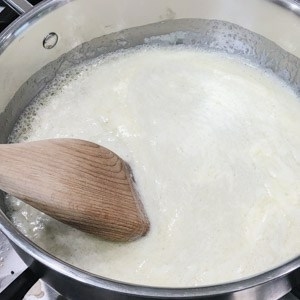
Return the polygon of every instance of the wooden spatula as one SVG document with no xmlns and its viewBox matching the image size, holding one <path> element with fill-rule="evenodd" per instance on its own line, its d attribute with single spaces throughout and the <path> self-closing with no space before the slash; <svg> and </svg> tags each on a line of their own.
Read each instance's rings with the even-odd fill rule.
<svg viewBox="0 0 300 300">
<path fill-rule="evenodd" d="M 0 145 L 0 189 L 22 200 L 41 211 L 54 218 L 88 233 L 94 234 L 111 241 L 131 241 L 146 234 L 149 228 L 149 222 L 139 197 L 134 188 L 134 181 L 129 167 L 123 160 L 110 150 L 90 142 L 76 139 L 53 139 L 40 141 L 16 144 L 6 144 Z"/>
</svg>

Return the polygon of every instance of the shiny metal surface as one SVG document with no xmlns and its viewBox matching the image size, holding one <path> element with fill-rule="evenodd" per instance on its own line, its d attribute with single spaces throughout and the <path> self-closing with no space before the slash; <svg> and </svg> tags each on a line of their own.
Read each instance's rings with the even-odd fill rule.
<svg viewBox="0 0 300 300">
<path fill-rule="evenodd" d="M 23 98 L 34 97 L 23 86 L 17 95 L 18 104 L 11 105 L 11 100 L 14 94 L 30 76 L 47 64 L 77 46 L 96 37 L 105 35 L 125 29 L 169 19 L 193 18 L 218 19 L 232 22 L 265 36 L 274 41 L 288 51 L 300 58 L 300 18 L 291 12 L 268 1 L 260 0 L 247 1 L 241 0 L 189 0 L 185 1 L 177 0 L 170 1 L 124 0 L 90 0 L 88 6 L 84 0 L 65 1 L 59 0 L 48 0 L 35 7 L 16 21 L 0 35 L 0 114 L 0 125 L 1 129 L 0 138 L 3 143 L 11 127 L 7 124 L 12 123 L 17 117 L 26 103 Z M 38 247 L 17 231 L 1 210 L 0 215 L 0 228 L 12 242 L 16 250 L 26 264 L 40 272 L 42 279 L 68 298 L 81 299 L 145 299 L 149 297 L 160 299 L 192 299 L 212 296 L 216 299 L 278 299 L 286 294 L 294 287 L 298 285 L 300 257 L 294 259 L 281 266 L 263 274 L 239 281 L 220 285 L 192 288 L 159 288 L 133 285 L 110 280 L 93 275 L 73 267 L 57 259 Z M 42 41 L 49 32 L 56 32 L 59 37 L 59 43 L 50 51 L 43 48 Z M 41 81 L 49 81 L 51 77 L 45 77 Z M 50 73 L 55 71 L 49 69 Z M 63 59 L 61 63 L 63 68 Z"/>
<path fill-rule="evenodd" d="M 12 23 L 3 31 L 0 34 L 0 56 L 9 45 L 22 36 L 23 31 L 27 30 L 29 26 L 31 26 L 40 19 L 40 18 L 54 10 L 63 5 L 73 0 L 59 0 L 55 1 L 47 0 L 41 2 L 32 9 L 31 9 L 25 14 L 21 17 L 17 19 Z M 52 32 L 51 30 L 47 32 Z"/>
<path fill-rule="evenodd" d="M 29 11 L 33 8 L 33 5 L 27 1 L 25 0 L 3 0 L 4 2 L 16 12 L 21 15 Z"/>
<path fill-rule="evenodd" d="M 207 1 L 189 0 L 185 1 L 177 0 L 152 1 L 144 0 L 132 0 L 128 2 L 124 0 L 89 0 L 89 5 L 83 0 L 70 1 L 66 0 L 47 0 L 42 2 L 9 26 L 0 36 L 0 65 L 4 66 L 0 75 L 0 82 L 7 82 L 1 90 L 0 112 L 2 111 L 17 89 L 34 73 L 49 62 L 82 43 L 102 35 L 128 28 L 153 23 L 167 19 L 193 18 L 214 19 L 223 20 L 237 24 L 262 35 L 272 40 L 291 53 L 300 56 L 300 35 L 299 30 L 300 18 L 291 12 L 271 2 L 263 0 L 217 0 Z M 60 39 L 59 45 L 45 55 L 45 49 L 41 47 L 41 42 L 49 32 L 56 32 Z M 26 67 L 18 68 L 18 72 L 13 74 L 12 70 L 23 63 L 23 57 L 27 57 Z M 22 46 L 23 56 L 18 55 L 19 46 Z M 31 55 L 34 47 L 35 56 Z M 270 15 L 276 15 L 276 18 L 271 18 Z M 26 30 L 26 39 L 23 38 Z"/>
<path fill-rule="evenodd" d="M 50 33 L 44 38 L 43 43 L 43 47 L 46 49 L 51 49 L 56 46 L 56 45 L 58 41 L 58 35 L 56 33 L 52 32 Z"/>
<path fill-rule="evenodd" d="M 8 285 L 10 283 L 20 275 L 26 268 L 26 266 L 13 249 L 9 242 L 4 235 L 0 231 L 0 262 L 1 260 L 0 269 L 0 292 L 5 289 Z"/>
<path fill-rule="evenodd" d="M 273 2 L 286 8 L 290 10 L 296 14 L 300 16 L 300 1 L 298 0 L 270 0 Z"/>
<path fill-rule="evenodd" d="M 8 241 L 2 233 L 0 233 L 0 252 L 1 256 L 0 273 L 0 297 L 2 291 L 24 271 L 27 267 L 19 257 L 14 250 L 10 245 Z M 25 295 L 23 300 L 62 300 L 66 299 L 55 290 L 43 281 L 43 280 L 39 280 Z M 288 293 L 279 300 L 295 300 L 300 299 L 291 293 Z M 80 295 L 77 295 L 76 300 L 80 300 Z"/>
<path fill-rule="evenodd" d="M 3 299 L 3 291 L 17 278 L 27 269 L 26 265 L 17 254 L 14 250 L 5 236 L 0 231 L 0 299 Z M 44 282 L 42 280 L 38 280 L 38 281 L 28 292 L 24 291 L 25 296 L 23 300 L 61 300 L 65 299 L 56 291 Z"/>
</svg>

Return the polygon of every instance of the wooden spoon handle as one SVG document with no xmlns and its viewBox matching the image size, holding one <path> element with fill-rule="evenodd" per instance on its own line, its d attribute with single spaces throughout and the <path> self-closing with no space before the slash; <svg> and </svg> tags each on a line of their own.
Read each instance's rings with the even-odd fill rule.
<svg viewBox="0 0 300 300">
<path fill-rule="evenodd" d="M 6 192 L 24 201 L 58 220 L 82 230 L 112 241 L 128 241 L 133 240 L 145 234 L 149 228 L 149 223 L 142 204 L 134 188 L 133 178 L 127 165 L 122 159 L 110 150 L 90 142 L 74 139 L 54 139 L 41 141 L 16 144 L 6 144 L 0 146 L 0 188 Z"/>
</svg>

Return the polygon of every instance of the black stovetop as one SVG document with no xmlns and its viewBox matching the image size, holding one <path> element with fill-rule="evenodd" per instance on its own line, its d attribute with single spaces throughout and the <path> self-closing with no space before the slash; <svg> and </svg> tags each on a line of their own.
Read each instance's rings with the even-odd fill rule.
<svg viewBox="0 0 300 300">
<path fill-rule="evenodd" d="M 0 32 L 1 32 L 12 22 L 18 17 L 18 14 L 5 4 L 4 1 L 0 0 Z M 30 3 L 34 5 L 42 1 L 40 0 L 29 0 Z"/>
</svg>

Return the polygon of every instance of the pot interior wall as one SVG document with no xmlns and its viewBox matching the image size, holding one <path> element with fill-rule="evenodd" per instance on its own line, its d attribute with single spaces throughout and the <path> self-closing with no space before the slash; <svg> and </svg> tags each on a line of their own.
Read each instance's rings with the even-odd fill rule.
<svg viewBox="0 0 300 300">
<path fill-rule="evenodd" d="M 129 28 L 141 26 L 165 20 L 190 18 L 228 21 L 267 37 L 289 52 L 300 57 L 300 35 L 299 31 L 300 19 L 297 15 L 267 0 L 254 0 L 250 1 L 240 0 L 171 0 L 152 1 L 144 0 L 89 0 L 87 4 L 86 0 L 46 0 L 13 24 L 7 33 L 0 37 L 0 113 L 4 110 L 18 88 L 34 73 L 50 62 L 79 45 L 94 38 Z M 58 34 L 58 43 L 52 50 L 43 49 L 43 40 L 51 31 Z"/>
</svg>

